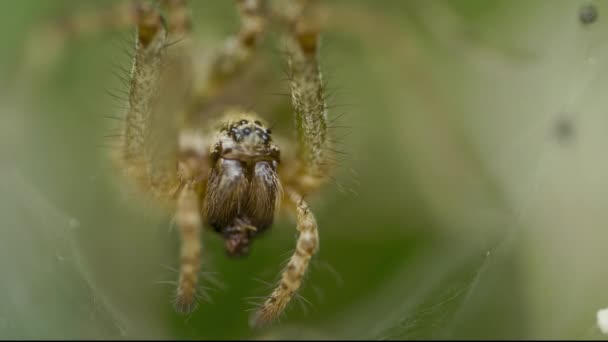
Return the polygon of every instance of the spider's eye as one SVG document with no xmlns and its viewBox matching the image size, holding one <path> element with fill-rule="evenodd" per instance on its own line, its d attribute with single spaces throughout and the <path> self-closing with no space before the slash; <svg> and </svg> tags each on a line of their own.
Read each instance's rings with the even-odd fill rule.
<svg viewBox="0 0 608 342">
<path fill-rule="evenodd" d="M 247 127 L 243 129 L 243 134 L 247 136 L 248 135 L 251 133 L 251 129 L 248 127 Z"/>
<path fill-rule="evenodd" d="M 270 139 L 269 135 L 263 130 L 258 128 L 257 130 L 256 128 L 256 132 L 259 138 L 260 138 L 265 142 L 263 143 L 268 143 Z"/>
<path fill-rule="evenodd" d="M 259 121 L 257 120 L 253 122 L 255 123 L 255 124 L 259 126 L 262 126 L 262 123 Z"/>
<path fill-rule="evenodd" d="M 241 134 L 239 130 L 235 128 L 232 128 L 229 133 L 232 138 L 237 142 L 241 140 Z"/>
<path fill-rule="evenodd" d="M 241 120 L 239 123 L 242 125 L 248 124 L 248 120 Z"/>
</svg>

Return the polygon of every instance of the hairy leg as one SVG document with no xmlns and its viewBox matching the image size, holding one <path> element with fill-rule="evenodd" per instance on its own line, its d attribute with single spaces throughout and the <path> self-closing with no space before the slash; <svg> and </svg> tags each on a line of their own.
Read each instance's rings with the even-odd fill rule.
<svg viewBox="0 0 608 342">
<path fill-rule="evenodd" d="M 278 286 L 251 319 L 251 324 L 257 326 L 266 324 L 277 318 L 284 310 L 302 284 L 302 279 L 308 268 L 310 260 L 318 248 L 319 240 L 316 220 L 303 198 L 305 194 L 317 188 L 328 175 L 330 154 L 327 121 L 327 111 L 322 77 L 317 59 L 319 40 L 318 26 L 306 6 L 309 0 L 292 0 L 281 2 L 283 6 L 281 19 L 287 30 L 286 41 L 286 49 L 292 104 L 294 108 L 298 142 L 297 151 L 298 160 L 295 166 L 283 174 L 282 180 L 285 185 L 285 195 L 291 209 L 297 212 L 297 229 L 299 233 L 296 249 L 283 273 Z"/>
<path fill-rule="evenodd" d="M 153 1 L 133 0 L 123 0 L 104 8 L 68 14 L 62 18 L 43 23 L 34 30 L 27 42 L 21 79 L 27 82 L 40 77 L 37 73 L 45 70 L 54 63 L 69 41 L 81 37 L 86 37 L 136 26 L 135 49 L 129 82 L 129 88 L 121 148 L 113 152 L 121 167 L 141 185 L 146 189 L 152 188 L 153 192 L 161 197 L 174 196 L 177 184 L 176 170 L 177 166 L 177 133 L 191 95 L 192 81 L 192 70 L 189 41 L 190 35 L 190 17 L 184 0 L 160 0 L 157 7 Z M 166 10 L 167 21 L 161 18 L 160 10 Z"/>
<path fill-rule="evenodd" d="M 166 31 L 159 13 L 149 8 L 141 8 L 141 21 L 137 22 L 136 35 L 136 49 L 131 74 L 128 109 L 126 115 L 123 149 L 123 157 L 128 161 L 141 158 L 144 154 L 148 130 L 152 99 L 156 95 L 160 80 L 160 70 L 167 39 Z"/>
<path fill-rule="evenodd" d="M 158 70 L 159 77 L 156 92 L 150 100 L 149 130 L 145 153 L 150 184 L 163 195 L 170 195 L 175 188 L 179 149 L 178 144 L 180 132 L 187 126 L 188 111 L 193 92 L 193 66 L 191 29 L 192 25 L 189 11 L 185 0 L 160 0 L 160 8 L 164 10 L 167 18 L 166 23 L 168 29 L 166 43 L 163 48 L 162 62 Z"/>
<path fill-rule="evenodd" d="M 319 26 L 313 13 L 304 7 L 300 8 L 296 5 L 304 6 L 307 1 L 301 1 L 293 0 L 294 7 L 299 8 L 300 17 L 291 18 L 292 22 L 287 27 L 287 33 L 285 39 L 285 45 L 287 58 L 289 83 L 297 133 L 297 154 L 298 162 L 296 167 L 291 169 L 287 177 L 287 183 L 305 195 L 318 188 L 327 177 L 331 169 L 332 153 L 328 131 L 328 117 L 323 79 L 318 60 L 319 46 Z"/>
<path fill-rule="evenodd" d="M 201 194 L 204 190 L 207 165 L 207 150 L 199 135 L 184 131 L 182 124 L 190 97 L 192 67 L 189 47 L 190 31 L 189 17 L 183 1 L 164 1 L 160 4 L 167 9 L 168 19 L 165 24 L 172 30 L 167 31 L 158 11 L 151 7 L 142 7 L 142 21 L 138 23 L 136 33 L 136 48 L 133 65 L 129 95 L 129 106 L 126 114 L 123 138 L 122 158 L 126 166 L 143 184 L 144 188 L 150 188 L 159 196 L 170 199 L 177 193 L 176 212 L 175 216 L 181 243 L 180 262 L 180 272 L 174 305 L 177 312 L 188 313 L 195 309 L 197 302 L 197 287 L 200 268 Z"/>
<path fill-rule="evenodd" d="M 167 125 L 175 120 L 169 119 L 167 114 L 161 112 L 164 108 L 158 96 L 161 91 L 161 79 L 165 57 L 167 38 L 167 32 L 160 14 L 157 9 L 150 6 L 142 5 L 138 7 L 138 19 L 136 25 L 136 42 L 134 58 L 131 73 L 128 100 L 128 107 L 125 115 L 121 149 L 117 152 L 128 175 L 137 181 L 142 188 L 152 190 L 156 195 L 163 196 L 172 195 L 176 189 L 177 181 L 177 157 L 170 158 L 170 154 L 175 148 L 171 139 L 176 140 L 175 125 Z"/>
<path fill-rule="evenodd" d="M 307 204 L 299 193 L 288 188 L 285 193 L 290 203 L 290 207 L 295 209 L 297 213 L 297 229 L 299 233 L 295 251 L 282 274 L 280 282 L 278 286 L 272 293 L 259 310 L 252 316 L 250 324 L 254 326 L 261 326 L 271 322 L 275 319 L 282 313 L 301 285 L 302 279 L 306 273 L 311 258 L 318 249 L 319 244 L 319 240 L 316 221 L 313 214 Z"/>
</svg>

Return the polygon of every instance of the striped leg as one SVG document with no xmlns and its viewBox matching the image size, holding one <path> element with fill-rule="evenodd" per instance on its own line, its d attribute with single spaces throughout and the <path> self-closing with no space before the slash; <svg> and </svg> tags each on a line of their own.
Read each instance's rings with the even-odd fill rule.
<svg viewBox="0 0 608 342">
<path fill-rule="evenodd" d="M 313 214 L 307 204 L 298 193 L 287 189 L 286 194 L 293 207 L 297 209 L 297 228 L 299 235 L 295 251 L 291 257 L 287 266 L 283 272 L 279 285 L 272 293 L 259 310 L 252 316 L 250 324 L 253 326 L 262 326 L 273 321 L 282 313 L 301 285 L 303 276 L 305 275 L 309 265 L 310 260 L 319 247 L 319 240 L 316 221 Z"/>
<path fill-rule="evenodd" d="M 198 292 L 198 280 L 201 261 L 201 238 L 202 216 L 201 200 L 206 184 L 206 178 L 209 171 L 207 146 L 203 136 L 196 132 L 183 130 L 180 134 L 179 145 L 180 153 L 178 167 L 178 176 L 181 181 L 181 189 L 177 200 L 176 217 L 176 223 L 179 231 L 181 248 L 180 255 L 180 272 L 174 305 L 177 312 L 182 313 L 192 312 L 196 307 L 201 293 Z"/>
<path fill-rule="evenodd" d="M 199 197 L 194 183 L 188 181 L 182 189 L 177 202 L 176 221 L 179 231 L 181 243 L 179 278 L 174 305 L 177 312 L 182 313 L 187 313 L 191 312 L 196 308 L 197 302 L 197 287 L 200 268 L 200 256 L 201 244 L 200 240 L 201 230 L 201 214 Z"/>
</svg>

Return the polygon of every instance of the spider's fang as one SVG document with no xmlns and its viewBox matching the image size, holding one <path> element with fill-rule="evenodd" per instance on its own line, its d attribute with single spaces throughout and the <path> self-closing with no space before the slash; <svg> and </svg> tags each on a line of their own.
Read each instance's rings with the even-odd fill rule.
<svg viewBox="0 0 608 342">
<path fill-rule="evenodd" d="M 227 229 L 224 233 L 225 243 L 225 247 L 227 252 L 229 256 L 234 257 L 243 257 L 247 255 L 249 251 L 249 234 L 256 232 L 258 230 L 252 226 L 244 226 L 242 227 L 234 227 Z"/>
</svg>

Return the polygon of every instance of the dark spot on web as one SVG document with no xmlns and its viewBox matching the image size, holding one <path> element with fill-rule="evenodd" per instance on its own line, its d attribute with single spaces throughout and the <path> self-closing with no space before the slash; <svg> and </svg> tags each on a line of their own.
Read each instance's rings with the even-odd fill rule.
<svg viewBox="0 0 608 342">
<path fill-rule="evenodd" d="M 598 16 L 598 11 L 596 6 L 592 4 L 587 4 L 582 6 L 579 12 L 579 19 L 583 25 L 588 25 L 593 23 L 597 20 Z"/>
<path fill-rule="evenodd" d="M 575 126 L 573 121 L 570 117 L 566 116 L 562 116 L 556 120 L 554 127 L 554 135 L 558 142 L 563 143 L 568 143 L 574 138 L 575 134 Z"/>
</svg>

